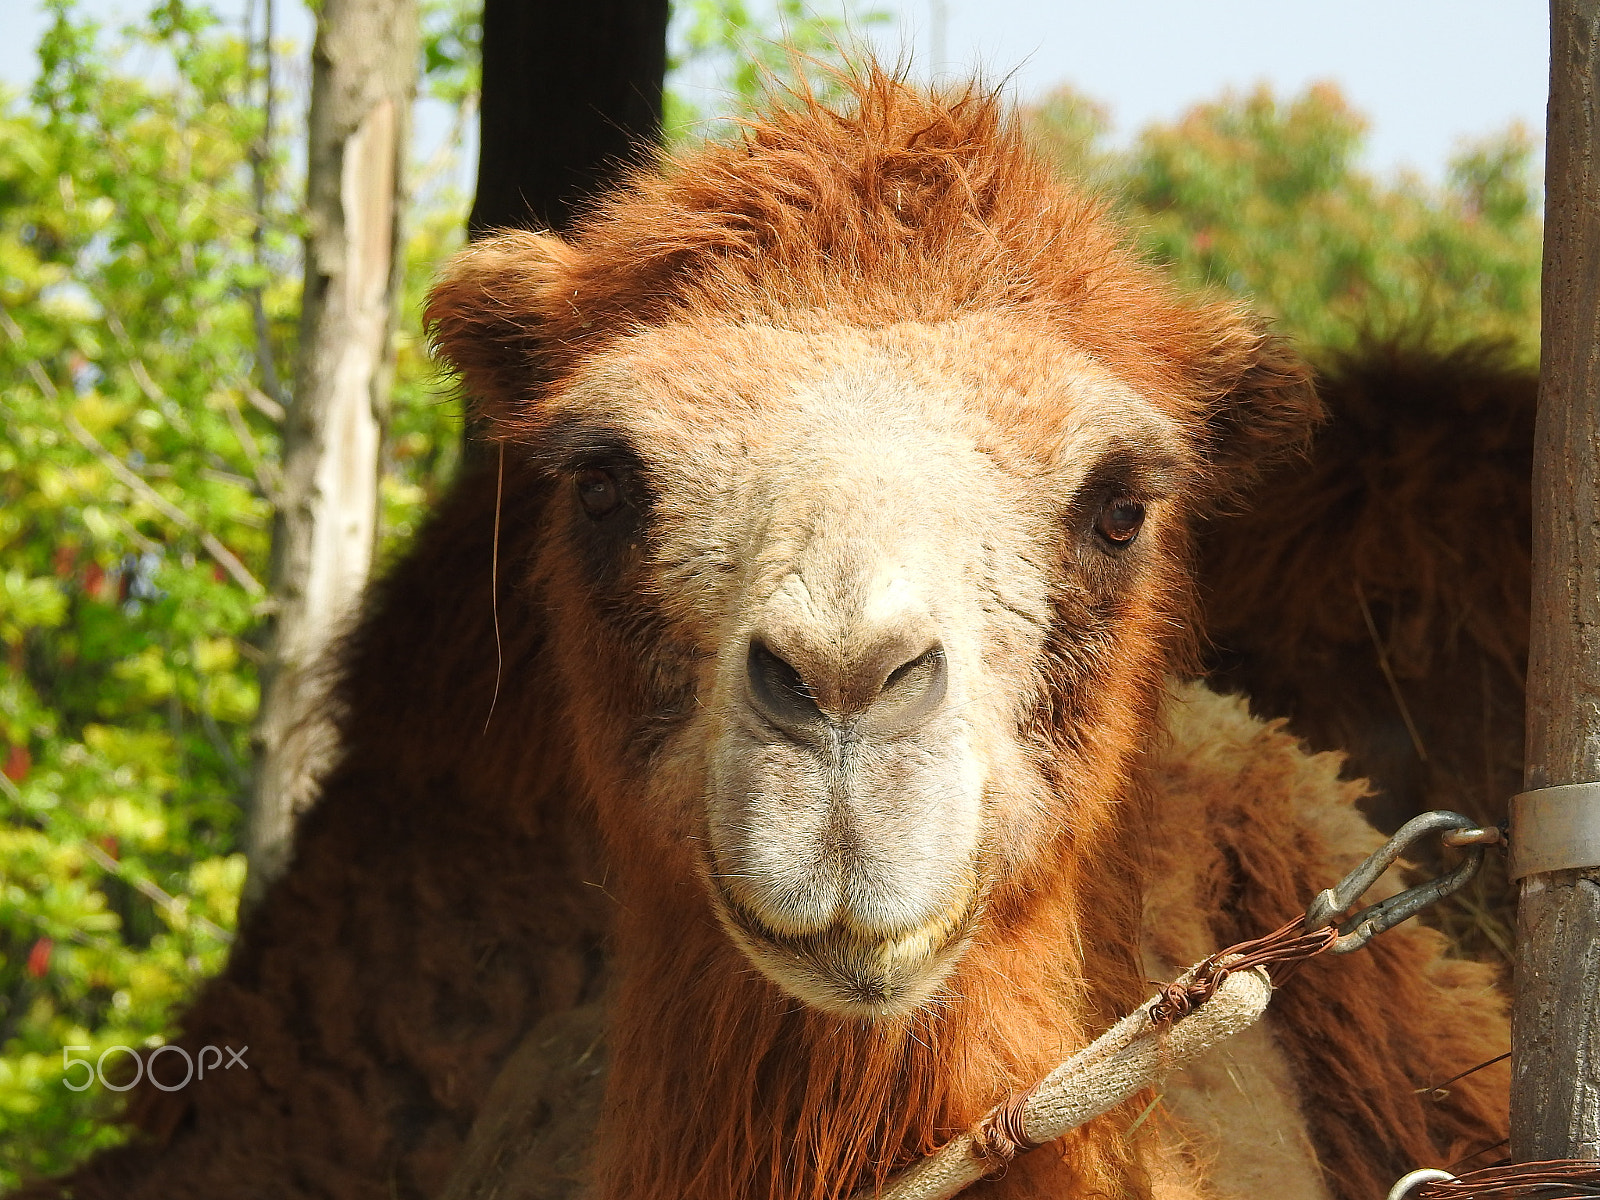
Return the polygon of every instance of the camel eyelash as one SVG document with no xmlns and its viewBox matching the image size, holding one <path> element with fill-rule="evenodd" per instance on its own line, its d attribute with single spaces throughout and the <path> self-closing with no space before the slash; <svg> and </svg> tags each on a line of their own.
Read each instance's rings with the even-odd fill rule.
<svg viewBox="0 0 1600 1200">
<path fill-rule="evenodd" d="M 1087 472 L 1078 490 L 1078 498 L 1092 504 L 1114 497 L 1124 497 L 1134 502 L 1149 505 L 1176 490 L 1182 471 L 1182 462 L 1156 446 L 1119 446 L 1102 455 Z"/>
<path fill-rule="evenodd" d="M 639 473 L 641 465 L 637 456 L 626 446 L 619 444 L 600 446 L 592 446 L 564 456 L 554 467 L 554 473 L 571 477 L 586 471 L 601 470 L 631 477 Z"/>
<path fill-rule="evenodd" d="M 534 452 L 534 460 L 543 473 L 555 477 L 570 477 L 588 469 L 603 469 L 638 473 L 642 467 L 642 457 L 630 437 L 622 431 L 609 425 L 581 423 L 560 425 L 549 432 Z"/>
</svg>

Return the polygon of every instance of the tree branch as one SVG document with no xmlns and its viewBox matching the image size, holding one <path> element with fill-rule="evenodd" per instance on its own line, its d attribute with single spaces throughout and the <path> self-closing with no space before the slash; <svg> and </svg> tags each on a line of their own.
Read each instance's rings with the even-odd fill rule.
<svg viewBox="0 0 1600 1200">
<path fill-rule="evenodd" d="M 233 934 L 206 918 L 189 912 L 186 905 L 151 881 L 127 871 L 120 862 L 92 843 L 87 841 L 82 843 L 88 855 L 98 866 L 131 886 L 167 912 L 192 921 L 220 940 L 230 944 L 234 940 Z"/>
<path fill-rule="evenodd" d="M 280 472 L 263 455 L 245 420 L 237 402 L 231 393 L 225 393 L 224 413 L 234 433 L 251 464 L 256 483 L 265 498 L 276 508 L 279 504 L 282 480 Z"/>
<path fill-rule="evenodd" d="M 241 586 L 253 596 L 264 595 L 265 588 L 224 544 L 181 509 L 164 498 L 113 454 L 69 412 L 63 410 L 62 419 L 69 432 L 122 482 L 150 503 L 167 518 L 195 535 L 210 556 Z"/>
<path fill-rule="evenodd" d="M 264 0 L 265 18 L 260 48 L 262 57 L 263 101 L 263 123 L 260 135 L 251 146 L 248 155 L 252 179 L 253 223 L 251 234 L 252 261 L 258 269 L 263 265 L 266 219 L 267 170 L 270 161 L 275 107 L 273 64 L 273 40 L 275 28 L 275 0 Z M 256 357 L 265 393 L 279 409 L 279 421 L 285 405 L 286 395 L 277 371 L 271 343 L 270 327 L 260 286 L 254 285 L 246 290 L 251 310 L 256 346 Z"/>
<path fill-rule="evenodd" d="M 146 500 L 171 521 L 195 535 L 210 556 L 242 587 L 253 596 L 264 595 L 264 587 L 223 543 L 186 513 L 157 492 L 93 436 L 62 404 L 62 421 L 69 432 L 122 482 Z M 8 313 L 0 309 L 0 325 L 18 349 L 24 351 L 26 369 L 42 393 L 58 403 L 62 401 L 61 391 L 36 359 L 26 355 L 25 335 Z"/>
</svg>

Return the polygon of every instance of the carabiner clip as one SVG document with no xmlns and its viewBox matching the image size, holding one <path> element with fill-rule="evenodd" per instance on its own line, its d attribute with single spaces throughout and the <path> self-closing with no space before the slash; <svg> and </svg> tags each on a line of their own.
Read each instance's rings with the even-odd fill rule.
<svg viewBox="0 0 1600 1200">
<path fill-rule="evenodd" d="M 1462 814 L 1443 810 L 1424 813 L 1407 822 L 1382 846 L 1335 886 L 1320 892 L 1307 908 L 1304 927 L 1307 934 L 1331 925 L 1372 886 L 1381 875 L 1414 844 L 1432 833 L 1459 830 L 1478 831 L 1477 823 Z M 1338 925 L 1339 936 L 1328 949 L 1334 954 L 1347 953 L 1364 947 L 1372 937 L 1389 929 L 1467 884 L 1480 868 L 1484 853 L 1484 844 L 1466 844 L 1462 863 L 1447 874 L 1424 882 L 1362 909 Z"/>
</svg>

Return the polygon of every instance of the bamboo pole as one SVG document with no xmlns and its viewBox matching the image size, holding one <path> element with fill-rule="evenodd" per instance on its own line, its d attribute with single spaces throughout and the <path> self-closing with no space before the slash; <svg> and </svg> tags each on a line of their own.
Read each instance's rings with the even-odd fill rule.
<svg viewBox="0 0 1600 1200">
<path fill-rule="evenodd" d="M 1600 781 L 1600 374 L 1600 0 L 1551 0 L 1551 88 L 1548 116 L 1542 367 L 1534 472 L 1533 604 L 1528 683 L 1527 789 Z M 1592 851 L 1566 869 L 1541 871 L 1522 878 L 1519 908 L 1519 953 L 1514 998 L 1512 1150 L 1521 1162 L 1564 1157 L 1600 1159 L 1600 875 Z M 1599 819 L 1600 800 L 1580 799 L 1573 828 Z M 1513 843 L 1535 832 L 1532 819 L 1513 815 Z"/>
</svg>

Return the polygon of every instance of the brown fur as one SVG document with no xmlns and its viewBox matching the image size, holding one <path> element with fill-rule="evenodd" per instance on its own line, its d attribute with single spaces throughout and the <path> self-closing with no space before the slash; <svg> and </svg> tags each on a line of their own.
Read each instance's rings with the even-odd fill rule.
<svg viewBox="0 0 1600 1200">
<path fill-rule="evenodd" d="M 1064 188 L 1032 152 L 993 94 L 974 91 L 940 102 L 874 70 L 858 82 L 858 112 L 838 115 L 813 102 L 775 110 L 734 143 L 708 145 L 633 180 L 580 225 L 572 245 L 517 231 L 488 239 L 457 257 L 432 295 L 427 316 L 437 343 L 462 374 L 472 397 L 513 436 L 544 412 L 541 399 L 580 363 L 635 329 L 708 315 L 793 325 L 800 314 L 824 311 L 830 321 L 872 327 L 901 321 L 936 322 L 970 312 L 996 311 L 1045 324 L 1131 385 L 1194 422 L 1211 459 L 1206 481 L 1215 493 L 1235 489 L 1303 439 L 1316 406 L 1303 367 L 1286 347 L 1233 304 L 1194 305 L 1137 258 L 1096 200 Z"/>
<path fill-rule="evenodd" d="M 1346 750 L 1350 774 L 1375 781 L 1374 818 L 1388 829 L 1428 808 L 1452 808 L 1495 823 L 1522 782 L 1523 686 L 1527 650 L 1533 421 L 1538 377 L 1500 348 L 1478 344 L 1443 352 L 1420 345 L 1372 345 L 1329 366 L 1317 381 L 1330 415 L 1309 459 L 1268 473 L 1247 510 L 1218 519 L 1202 538 L 1201 576 L 1220 683 L 1244 692 L 1259 715 L 1287 717 L 1291 728 L 1318 750 Z M 1419 756 L 1359 605 L 1359 585 L 1426 758 Z"/>
<path fill-rule="evenodd" d="M 849 116 L 806 102 L 632 184 L 592 216 L 571 245 L 517 232 L 485 241 L 456 260 L 433 296 L 429 321 L 509 453 L 499 617 L 508 641 L 492 718 L 496 655 L 487 592 L 493 477 L 468 477 L 346 647 L 344 757 L 298 836 L 296 864 L 245 931 L 230 965 L 184 1019 L 184 1044 L 250 1039 L 252 1075 L 172 1095 L 137 1092 L 135 1146 L 97 1159 L 64 1185 L 80 1197 L 216 1195 L 249 1180 L 263 1195 L 420 1196 L 438 1191 L 495 1068 L 541 1015 L 575 1005 L 599 972 L 587 957 L 614 896 L 612 1078 L 596 1152 L 596 1194 L 606 1200 L 815 1200 L 846 1195 L 942 1140 L 1092 1037 L 1144 996 L 1139 933 L 1164 680 L 1185 649 L 1184 525 L 1302 441 L 1318 407 L 1303 367 L 1236 307 L 1187 301 L 1135 259 L 1093 204 L 1053 183 L 988 95 L 936 101 L 872 73 Z M 1072 347 L 1152 404 L 1185 439 L 1171 519 L 1154 527 L 1139 588 L 1121 592 L 1052 543 L 1054 588 L 1036 649 L 1016 680 L 1032 817 L 985 851 L 992 882 L 973 941 L 934 1004 L 910 1017 L 867 1024 L 802 1008 L 754 972 L 714 919 L 697 844 L 704 826 L 669 803 L 680 786 L 670 738 L 694 718 L 704 628 L 683 590 L 738 567 L 708 550 L 693 564 L 660 562 L 643 536 L 597 569 L 576 555 L 552 478 L 551 444 L 582 414 L 572 383 L 627 355 L 633 379 L 677 390 L 636 416 L 708 440 L 738 422 L 762 436 L 763 401 L 734 389 L 733 339 L 758 326 L 889 346 L 929 325 L 967 321 L 1016 339 L 1011 379 L 966 381 L 987 405 L 988 454 L 1020 464 L 1050 455 L 1064 410 L 1030 389 Z M 1286 994 L 1280 1024 L 1336 1194 L 1355 1200 L 1383 1170 L 1482 1132 L 1492 1123 L 1471 1086 L 1426 1130 L 1393 1048 L 1407 1042 L 1430 1071 L 1460 1020 L 1433 1031 L 1427 1009 L 1483 987 L 1433 963 L 1439 947 L 1403 937 L 1342 979 Z M 1220 830 L 1217 937 L 1261 933 L 1327 883 L 1328 856 L 1314 843 L 1279 845 L 1287 826 L 1270 804 L 1284 767 L 1266 765 L 1262 814 L 1245 805 L 1201 823 Z M 1146 1194 L 1148 1134 L 1129 1139 L 1132 1104 L 974 1191 L 1008 1198 Z M 586 868 L 591 817 L 609 865 Z M 1412 1004 L 1344 1001 L 1400 989 Z M 922 367 L 962 379 L 960 357 Z"/>
<path fill-rule="evenodd" d="M 1446 1104 L 1419 1095 L 1419 1091 L 1499 1055 L 1509 1047 L 1503 1003 L 1488 967 L 1447 958 L 1442 934 L 1413 922 L 1382 935 L 1360 953 L 1314 958 L 1284 983 L 1269 1009 L 1269 1023 L 1292 1065 L 1308 1127 L 1335 1196 L 1382 1196 L 1397 1177 L 1419 1165 L 1445 1165 L 1494 1145 L 1505 1135 L 1508 1071 L 1504 1064 L 1451 1085 Z M 1173 832 L 1157 837 L 1149 941 L 1171 963 L 1187 964 L 1212 948 L 1259 935 L 1302 911 L 1305 898 L 1340 878 L 1380 841 L 1354 808 L 1365 792 L 1363 781 L 1340 781 L 1340 755 L 1306 756 L 1280 727 L 1248 720 L 1243 705 L 1193 689 L 1182 692 L 1171 724 L 1180 754 L 1166 754 L 1155 770 L 1164 807 L 1158 819 Z M 1204 828 L 1199 839 L 1178 832 Z"/>
</svg>

